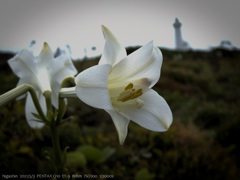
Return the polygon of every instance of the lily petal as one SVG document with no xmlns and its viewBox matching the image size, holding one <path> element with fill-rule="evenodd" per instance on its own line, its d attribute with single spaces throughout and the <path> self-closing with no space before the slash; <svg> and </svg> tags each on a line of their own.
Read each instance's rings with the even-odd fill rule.
<svg viewBox="0 0 240 180">
<path fill-rule="evenodd" d="M 57 110 L 58 108 L 58 96 L 60 89 L 60 85 L 59 88 L 56 88 L 52 90 L 51 98 L 52 104 Z"/>
<path fill-rule="evenodd" d="M 19 78 L 26 77 L 28 76 L 32 78 L 34 75 L 34 78 L 38 78 L 37 77 L 36 71 L 37 73 L 36 64 L 36 60 L 32 53 L 29 51 L 25 49 L 18 54 L 9 60 L 8 61 L 9 66 L 10 66 L 13 71 Z"/>
<path fill-rule="evenodd" d="M 65 55 L 62 55 L 53 60 L 49 70 L 49 77 L 51 77 L 51 81 L 52 97 L 52 103 L 56 109 L 57 107 L 58 109 L 58 93 L 61 87 L 61 84 L 64 78 L 68 76 L 73 76 L 77 74 L 77 71 L 69 57 Z"/>
<path fill-rule="evenodd" d="M 17 86 L 19 86 L 23 84 L 29 84 L 38 91 L 42 91 L 41 90 L 39 87 L 38 80 L 35 79 L 34 76 L 24 76 L 26 77 L 21 77 L 23 78 L 19 79 Z M 17 98 L 17 99 L 21 99 L 26 96 L 27 92 L 26 94 Z"/>
<path fill-rule="evenodd" d="M 113 66 L 119 62 L 122 59 L 127 56 L 125 48 L 122 47 L 116 38 L 108 28 L 104 26 L 102 26 L 102 28 L 105 39 L 106 40 L 105 45 L 101 58 L 99 62 L 99 64 L 110 64 Z"/>
<path fill-rule="evenodd" d="M 128 125 L 130 121 L 126 118 L 118 113 L 114 111 L 105 111 L 108 112 L 112 119 L 117 130 L 119 138 L 119 141 L 121 145 L 123 144 L 126 138 L 128 130 Z"/>
<path fill-rule="evenodd" d="M 97 65 L 89 68 L 85 70 L 78 75 L 77 75 L 75 79 L 76 87 L 76 93 L 79 98 L 84 102 L 87 104 L 96 108 L 111 110 L 112 108 L 111 101 L 109 96 L 108 87 L 108 73 L 109 73 L 111 69 L 111 65 L 107 64 L 102 64 L 104 65 Z"/>
<path fill-rule="evenodd" d="M 44 41 L 43 47 L 39 55 L 38 60 L 38 64 L 39 68 L 47 68 L 49 64 L 49 62 L 50 64 L 53 58 L 54 60 L 54 55 L 51 49 L 47 43 L 45 42 Z"/>
<path fill-rule="evenodd" d="M 153 47 L 153 42 L 150 42 L 141 48 L 131 54 L 114 66 L 109 76 L 109 82 L 118 82 L 125 81 L 130 82 L 136 80 L 143 79 L 147 79 L 149 83 L 150 81 L 149 87 L 151 88 L 159 79 L 160 75 L 160 71 L 162 63 L 162 56 L 161 52 L 157 47 Z"/>
<path fill-rule="evenodd" d="M 51 61 L 51 65 L 49 66 L 52 67 L 48 69 L 49 73 L 49 77 L 50 75 L 51 79 L 53 79 L 61 83 L 64 77 L 65 78 L 67 76 L 73 76 L 77 74 L 77 71 L 72 62 L 69 56 L 65 55 L 61 55 Z"/>
<path fill-rule="evenodd" d="M 144 103 L 144 104 L 141 108 L 133 107 L 127 107 L 121 106 L 123 107 L 117 107 L 120 109 L 120 113 L 127 118 L 133 121 L 143 127 L 150 130 L 160 132 L 165 131 L 168 129 L 172 122 L 173 116 L 172 118 L 172 113 L 167 103 L 158 93 L 151 89 L 150 90 L 144 93 L 140 98 Z"/>
<path fill-rule="evenodd" d="M 35 129 L 39 129 L 43 127 L 44 125 L 44 123 L 38 122 L 33 120 L 36 119 L 32 114 L 33 113 L 34 113 L 38 114 L 32 99 L 31 95 L 28 93 L 26 100 L 25 113 L 27 121 L 30 127 Z M 44 96 L 40 93 L 39 96 L 39 102 L 44 113 L 46 113 L 47 109 L 46 111 L 46 105 Z"/>
</svg>

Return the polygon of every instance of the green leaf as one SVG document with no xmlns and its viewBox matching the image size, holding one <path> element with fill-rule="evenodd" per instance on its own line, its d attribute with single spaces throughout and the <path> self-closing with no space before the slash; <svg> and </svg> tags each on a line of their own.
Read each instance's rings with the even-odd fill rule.
<svg viewBox="0 0 240 180">
<path fill-rule="evenodd" d="M 68 146 L 64 148 L 63 153 L 63 164 L 66 165 L 67 161 L 67 150 L 71 147 Z"/>
<path fill-rule="evenodd" d="M 32 115 L 36 118 L 40 120 L 41 120 L 41 116 L 39 114 L 35 113 L 32 112 Z"/>
<path fill-rule="evenodd" d="M 108 146 L 109 147 L 105 147 L 102 151 L 103 157 L 101 160 L 101 162 L 104 162 L 113 155 L 116 151 L 117 150 L 113 148 Z"/>
<path fill-rule="evenodd" d="M 75 151 L 73 152 L 71 152 L 67 153 L 67 166 L 73 168 L 81 168 L 85 166 L 86 166 L 87 162 L 87 161 L 83 153 Z"/>
<path fill-rule="evenodd" d="M 49 124 L 48 122 L 45 122 L 41 119 L 32 119 L 29 121 L 33 121 L 43 123 L 46 125 L 50 125 Z"/>
<path fill-rule="evenodd" d="M 79 147 L 78 147 L 76 151 L 83 153 L 87 160 L 88 161 L 95 163 L 100 163 L 101 161 L 104 157 L 102 152 L 98 148 L 88 145 L 83 145 Z"/>
<path fill-rule="evenodd" d="M 32 119 L 32 121 L 40 122 L 43 123 L 48 124 L 48 122 L 41 118 L 41 116 L 39 114 L 35 113 L 32 112 L 32 115 L 37 119 Z"/>
<path fill-rule="evenodd" d="M 156 155 L 157 154 L 158 157 L 162 157 L 163 156 L 163 152 L 160 150 L 156 148 L 154 148 L 153 151 Z"/>
<path fill-rule="evenodd" d="M 145 158 L 151 158 L 152 157 L 152 153 L 150 152 L 146 149 L 142 148 L 140 151 L 141 155 Z"/>
<path fill-rule="evenodd" d="M 139 170 L 135 176 L 134 180 L 151 180 L 155 178 L 155 175 L 154 174 L 150 174 L 147 168 L 141 168 L 143 169 Z"/>
<path fill-rule="evenodd" d="M 67 119 L 62 119 L 61 124 L 63 124 L 67 122 L 71 121 L 75 118 L 71 116 L 69 117 L 65 118 Z"/>
<path fill-rule="evenodd" d="M 19 153 L 24 154 L 32 154 L 32 148 L 31 148 L 27 146 L 21 146 L 18 151 Z"/>
</svg>

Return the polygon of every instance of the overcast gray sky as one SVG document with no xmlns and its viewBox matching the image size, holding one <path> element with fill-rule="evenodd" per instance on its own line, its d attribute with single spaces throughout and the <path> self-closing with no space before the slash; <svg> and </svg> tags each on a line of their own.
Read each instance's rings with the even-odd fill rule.
<svg viewBox="0 0 240 180">
<path fill-rule="evenodd" d="M 240 0 L 153 0 L 138 1 L 130 0 L 126 1 L 108 0 L 44 0 L 39 1 L 27 0 L 0 0 L 0 49 L 5 49 L 18 50 L 28 47 L 31 40 L 36 40 L 36 50 L 39 51 L 45 41 L 54 49 L 58 46 L 64 47 L 69 44 L 75 56 L 82 56 L 84 47 L 88 47 L 88 52 L 90 55 L 92 45 L 97 47 L 97 53 L 101 53 L 104 43 L 104 39 L 102 35 L 101 24 L 107 26 L 116 36 L 124 46 L 137 45 L 143 45 L 154 39 L 156 46 L 174 48 L 174 30 L 172 24 L 177 16 L 182 23 L 182 31 L 183 39 L 187 41 L 194 48 L 207 48 L 210 46 L 217 46 L 221 40 L 229 40 L 236 46 L 240 47 Z"/>
</svg>

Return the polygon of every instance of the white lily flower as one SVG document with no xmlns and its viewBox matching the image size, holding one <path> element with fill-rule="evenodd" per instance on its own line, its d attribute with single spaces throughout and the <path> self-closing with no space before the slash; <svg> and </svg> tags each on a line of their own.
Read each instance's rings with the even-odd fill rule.
<svg viewBox="0 0 240 180">
<path fill-rule="evenodd" d="M 160 77 L 160 71 L 162 63 L 162 56 L 161 52 L 158 48 L 153 46 L 153 41 L 147 44 L 131 54 L 127 56 L 126 51 L 120 44 L 118 41 L 108 28 L 102 26 L 104 36 L 106 41 L 103 53 L 98 65 L 92 67 L 82 72 L 75 78 L 76 88 L 76 94 L 82 101 L 91 106 L 102 109 L 109 113 L 117 130 L 119 136 L 120 144 L 123 144 L 127 135 L 127 131 L 128 125 L 131 120 L 143 127 L 150 130 L 159 132 L 166 131 L 172 123 L 172 113 L 167 103 L 158 93 L 151 89 L 156 84 Z"/>
<path fill-rule="evenodd" d="M 28 84 L 32 86 L 36 91 L 41 107 L 44 113 L 47 111 L 46 106 L 45 98 L 43 94 L 46 91 L 51 91 L 51 95 L 52 103 L 55 108 L 58 108 L 58 94 L 60 90 L 62 80 L 66 77 L 75 75 L 77 72 L 70 58 L 66 55 L 62 55 L 55 58 L 52 51 L 47 43 L 45 42 L 41 51 L 38 57 L 34 57 L 33 53 L 26 49 L 23 50 L 14 57 L 8 61 L 10 66 L 13 71 L 20 79 L 17 86 L 24 84 Z M 35 118 L 32 113 L 37 113 L 36 109 L 33 102 L 32 98 L 28 92 L 26 101 L 25 112 L 27 121 L 31 128 L 41 128 L 44 124 L 40 122 L 33 121 Z"/>
</svg>

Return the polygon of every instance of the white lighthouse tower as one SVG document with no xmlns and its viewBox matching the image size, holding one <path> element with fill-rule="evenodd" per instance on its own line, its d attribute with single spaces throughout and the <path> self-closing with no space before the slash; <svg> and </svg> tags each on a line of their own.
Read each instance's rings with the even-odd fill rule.
<svg viewBox="0 0 240 180">
<path fill-rule="evenodd" d="M 191 49 L 190 48 L 190 47 L 188 43 L 189 42 L 187 42 L 182 39 L 181 28 L 182 25 L 178 19 L 179 18 L 176 18 L 174 23 L 173 26 L 175 30 L 175 43 L 176 49 L 182 51 Z"/>
</svg>

